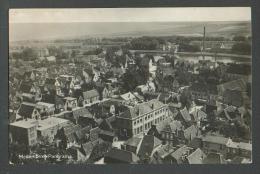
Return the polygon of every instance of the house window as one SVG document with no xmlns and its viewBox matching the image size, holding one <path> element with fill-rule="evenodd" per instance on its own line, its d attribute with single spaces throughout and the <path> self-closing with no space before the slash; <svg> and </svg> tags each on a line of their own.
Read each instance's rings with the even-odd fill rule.
<svg viewBox="0 0 260 174">
<path fill-rule="evenodd" d="M 31 140 L 30 144 L 34 144 L 35 142 L 35 140 Z"/>
<path fill-rule="evenodd" d="M 162 134 L 162 138 L 165 138 L 165 135 L 163 131 Z"/>
<path fill-rule="evenodd" d="M 170 138 L 169 137 L 169 134 L 167 132 L 166 134 L 166 139 Z"/>
</svg>

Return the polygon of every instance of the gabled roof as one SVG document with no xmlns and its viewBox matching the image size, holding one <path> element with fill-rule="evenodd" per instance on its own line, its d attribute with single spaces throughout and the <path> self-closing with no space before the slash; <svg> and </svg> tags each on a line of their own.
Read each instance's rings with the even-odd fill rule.
<svg viewBox="0 0 260 174">
<path fill-rule="evenodd" d="M 146 158 L 146 157 L 151 155 L 152 151 L 157 147 L 162 144 L 161 140 L 160 140 L 154 136 L 150 135 L 145 135 L 142 140 L 138 153 L 138 156 L 141 158 Z"/>
<path fill-rule="evenodd" d="M 229 89 L 229 90 L 233 90 L 246 91 L 247 87 L 247 83 L 246 79 L 237 79 L 239 80 L 235 80 L 227 82 L 217 86 L 218 91 L 222 93 L 226 90 Z"/>
<path fill-rule="evenodd" d="M 90 155 L 94 147 L 92 143 L 93 142 L 88 142 L 83 144 L 82 143 L 80 150 L 80 152 L 86 156 Z"/>
<path fill-rule="evenodd" d="M 83 98 L 83 93 L 82 89 L 75 89 L 73 93 L 73 97 L 77 98 L 77 99 L 82 96 Z"/>
<path fill-rule="evenodd" d="M 20 107 L 18 113 L 20 116 L 27 118 L 31 116 L 35 108 L 35 104 L 24 102 L 23 102 Z"/>
<path fill-rule="evenodd" d="M 83 107 L 79 107 L 81 108 L 73 109 L 72 113 L 74 118 L 79 117 L 91 117 L 92 118 L 93 117 L 91 113 L 85 108 Z"/>
<path fill-rule="evenodd" d="M 129 139 L 125 142 L 123 143 L 126 145 L 137 147 L 140 143 L 142 139 L 143 138 L 133 137 Z"/>
<path fill-rule="evenodd" d="M 204 152 L 199 148 L 198 147 L 195 151 L 190 154 L 187 158 L 188 163 L 191 164 L 203 164 L 203 160 L 206 156 Z"/>
<path fill-rule="evenodd" d="M 128 92 L 119 96 L 124 100 L 129 101 L 130 100 L 134 100 L 137 98 L 130 92 Z"/>
<path fill-rule="evenodd" d="M 95 89 L 94 89 L 87 91 L 83 92 L 83 95 L 84 99 L 88 99 L 99 96 L 99 94 L 97 90 Z"/>
<path fill-rule="evenodd" d="M 91 126 L 87 126 L 79 130 L 77 130 L 76 129 L 75 134 L 78 140 L 81 140 L 85 138 L 86 134 L 88 134 L 91 129 Z"/>
<path fill-rule="evenodd" d="M 207 114 L 204 112 L 200 110 L 199 109 L 197 113 L 198 119 L 206 119 L 207 118 Z"/>
<path fill-rule="evenodd" d="M 199 109 L 197 110 L 195 110 L 192 112 L 191 113 L 192 116 L 194 121 L 197 121 L 202 120 L 207 118 L 207 114 L 203 111 Z"/>
<path fill-rule="evenodd" d="M 150 100 L 150 101 L 138 104 L 135 105 L 135 106 L 127 108 L 124 112 L 120 114 L 120 117 L 127 118 L 133 118 L 131 119 L 138 117 L 140 115 L 142 115 L 153 111 L 154 110 L 161 108 L 161 107 L 166 106 L 166 105 L 156 99 L 152 99 L 154 100 Z"/>
<path fill-rule="evenodd" d="M 209 153 L 206 158 L 203 159 L 203 164 L 225 164 L 226 162 L 222 154 L 218 153 Z"/>
<path fill-rule="evenodd" d="M 191 125 L 191 126 L 184 130 L 183 133 L 184 131 L 184 136 L 186 139 L 190 139 L 191 137 L 195 137 L 198 131 L 196 127 L 193 125 Z"/>
<path fill-rule="evenodd" d="M 166 93 L 161 93 L 158 98 L 159 100 L 159 101 L 163 102 L 163 103 L 168 101 L 170 99 L 171 95 L 172 94 Z"/>
<path fill-rule="evenodd" d="M 99 132 L 99 135 L 103 135 L 111 137 L 115 137 L 116 136 L 115 132 L 112 131 L 102 130 Z"/>
<path fill-rule="evenodd" d="M 94 135 L 98 135 L 100 132 L 100 128 L 98 127 L 94 127 L 96 128 L 92 128 L 90 131 L 90 140 L 92 141 L 96 139 L 93 139 L 97 137 Z"/>
<path fill-rule="evenodd" d="M 112 148 L 109 152 L 105 154 L 105 160 L 106 162 L 106 158 L 114 159 L 118 161 L 120 161 L 124 163 L 137 163 L 139 159 L 134 153 L 120 149 L 114 148 Z"/>
<path fill-rule="evenodd" d="M 202 141 L 205 142 L 209 142 L 219 144 L 226 145 L 230 140 L 231 139 L 220 136 L 207 135 L 203 137 L 202 136 Z"/>
<path fill-rule="evenodd" d="M 191 121 L 191 117 L 186 107 L 184 109 L 180 110 L 180 113 L 184 120 L 187 122 Z"/>
<path fill-rule="evenodd" d="M 75 134 L 76 132 L 81 130 L 81 127 L 78 125 L 76 125 L 72 123 L 70 123 L 63 127 L 64 131 L 64 133 L 67 137 L 69 142 L 72 142 L 77 140 L 76 134 Z"/>
<path fill-rule="evenodd" d="M 169 123 L 168 122 L 168 126 L 167 124 L 163 130 L 164 131 L 171 132 L 175 132 L 177 130 L 181 130 L 182 129 L 182 125 L 180 121 L 177 121 L 175 120 L 173 121 Z"/>
<path fill-rule="evenodd" d="M 32 71 L 28 71 L 24 72 L 24 77 L 25 77 L 28 76 L 26 77 L 32 76 L 30 75 L 34 72 Z"/>
<path fill-rule="evenodd" d="M 30 91 L 32 87 L 32 85 L 30 84 L 27 83 L 29 82 L 22 82 L 20 85 L 20 86 L 19 90 L 24 93 L 30 93 Z"/>
<path fill-rule="evenodd" d="M 163 130 L 169 123 L 173 121 L 173 118 L 169 117 L 167 117 L 167 118 L 160 123 L 161 124 L 156 125 L 156 129 L 158 130 L 158 132 L 164 131 Z"/>
<path fill-rule="evenodd" d="M 106 130 L 109 131 L 113 131 L 112 121 L 113 123 L 115 120 L 115 116 L 113 116 L 102 120 L 99 125 L 100 129 Z"/>
<path fill-rule="evenodd" d="M 231 162 L 233 164 L 248 164 L 253 162 L 249 159 L 243 157 L 237 156 L 236 157 L 235 156 Z"/>
<path fill-rule="evenodd" d="M 241 149 L 245 150 L 252 151 L 252 144 L 250 143 L 239 142 L 238 147 Z"/>
<path fill-rule="evenodd" d="M 156 150 L 157 155 L 161 158 L 163 159 L 172 153 L 173 153 L 175 148 L 166 144 L 167 145 L 164 145 L 160 147 Z"/>
<path fill-rule="evenodd" d="M 176 158 L 177 163 L 181 163 L 182 162 L 181 159 L 182 156 L 189 153 L 189 151 L 193 148 L 188 147 L 185 145 L 183 145 L 183 146 L 177 149 L 177 150 L 170 154 L 170 156 L 174 158 L 175 160 Z"/>
<path fill-rule="evenodd" d="M 50 85 L 54 85 L 56 81 L 54 78 L 46 78 L 45 83 L 46 84 Z"/>
</svg>

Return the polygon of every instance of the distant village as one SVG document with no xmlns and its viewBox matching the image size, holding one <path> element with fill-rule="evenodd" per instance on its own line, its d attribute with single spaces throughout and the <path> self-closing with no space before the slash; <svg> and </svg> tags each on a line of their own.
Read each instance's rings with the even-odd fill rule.
<svg viewBox="0 0 260 174">
<path fill-rule="evenodd" d="M 251 93 L 251 57 L 247 48 L 250 38 L 237 37 L 230 40 L 223 38 L 207 38 L 191 38 L 181 37 L 169 38 L 165 37 L 115 38 L 95 38 L 68 40 L 42 41 L 27 41 L 10 44 L 9 65 L 9 158 L 10 164 L 32 164 L 36 163 L 57 164 L 111 164 L 116 163 L 139 164 L 239 164 L 252 162 L 251 120 L 252 116 Z"/>
</svg>

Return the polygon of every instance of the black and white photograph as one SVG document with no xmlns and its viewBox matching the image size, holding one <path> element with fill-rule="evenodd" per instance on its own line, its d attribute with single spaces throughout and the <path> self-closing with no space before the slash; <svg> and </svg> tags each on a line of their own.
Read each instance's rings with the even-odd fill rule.
<svg viewBox="0 0 260 174">
<path fill-rule="evenodd" d="M 9 103 L 8 143 L 9 165 L 44 164 L 106 164 L 173 164 L 252 164 L 252 122 L 255 116 L 252 115 L 252 50 L 251 7 L 154 7 L 150 8 L 22 8 L 9 10 Z"/>
</svg>

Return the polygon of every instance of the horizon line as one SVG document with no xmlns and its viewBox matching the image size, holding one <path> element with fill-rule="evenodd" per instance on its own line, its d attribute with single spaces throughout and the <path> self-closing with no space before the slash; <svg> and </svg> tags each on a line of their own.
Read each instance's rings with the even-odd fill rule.
<svg viewBox="0 0 260 174">
<path fill-rule="evenodd" d="M 164 23 L 175 22 L 184 23 L 191 22 L 189 23 L 195 22 L 193 23 L 200 22 L 251 22 L 251 20 L 225 20 L 227 21 L 221 20 L 210 21 L 206 21 L 200 20 L 202 21 L 101 21 L 78 21 L 62 22 L 51 22 L 53 21 L 47 22 L 46 21 L 40 22 L 10 22 L 9 20 L 9 24 L 46 24 L 60 24 L 77 23 Z"/>
</svg>

